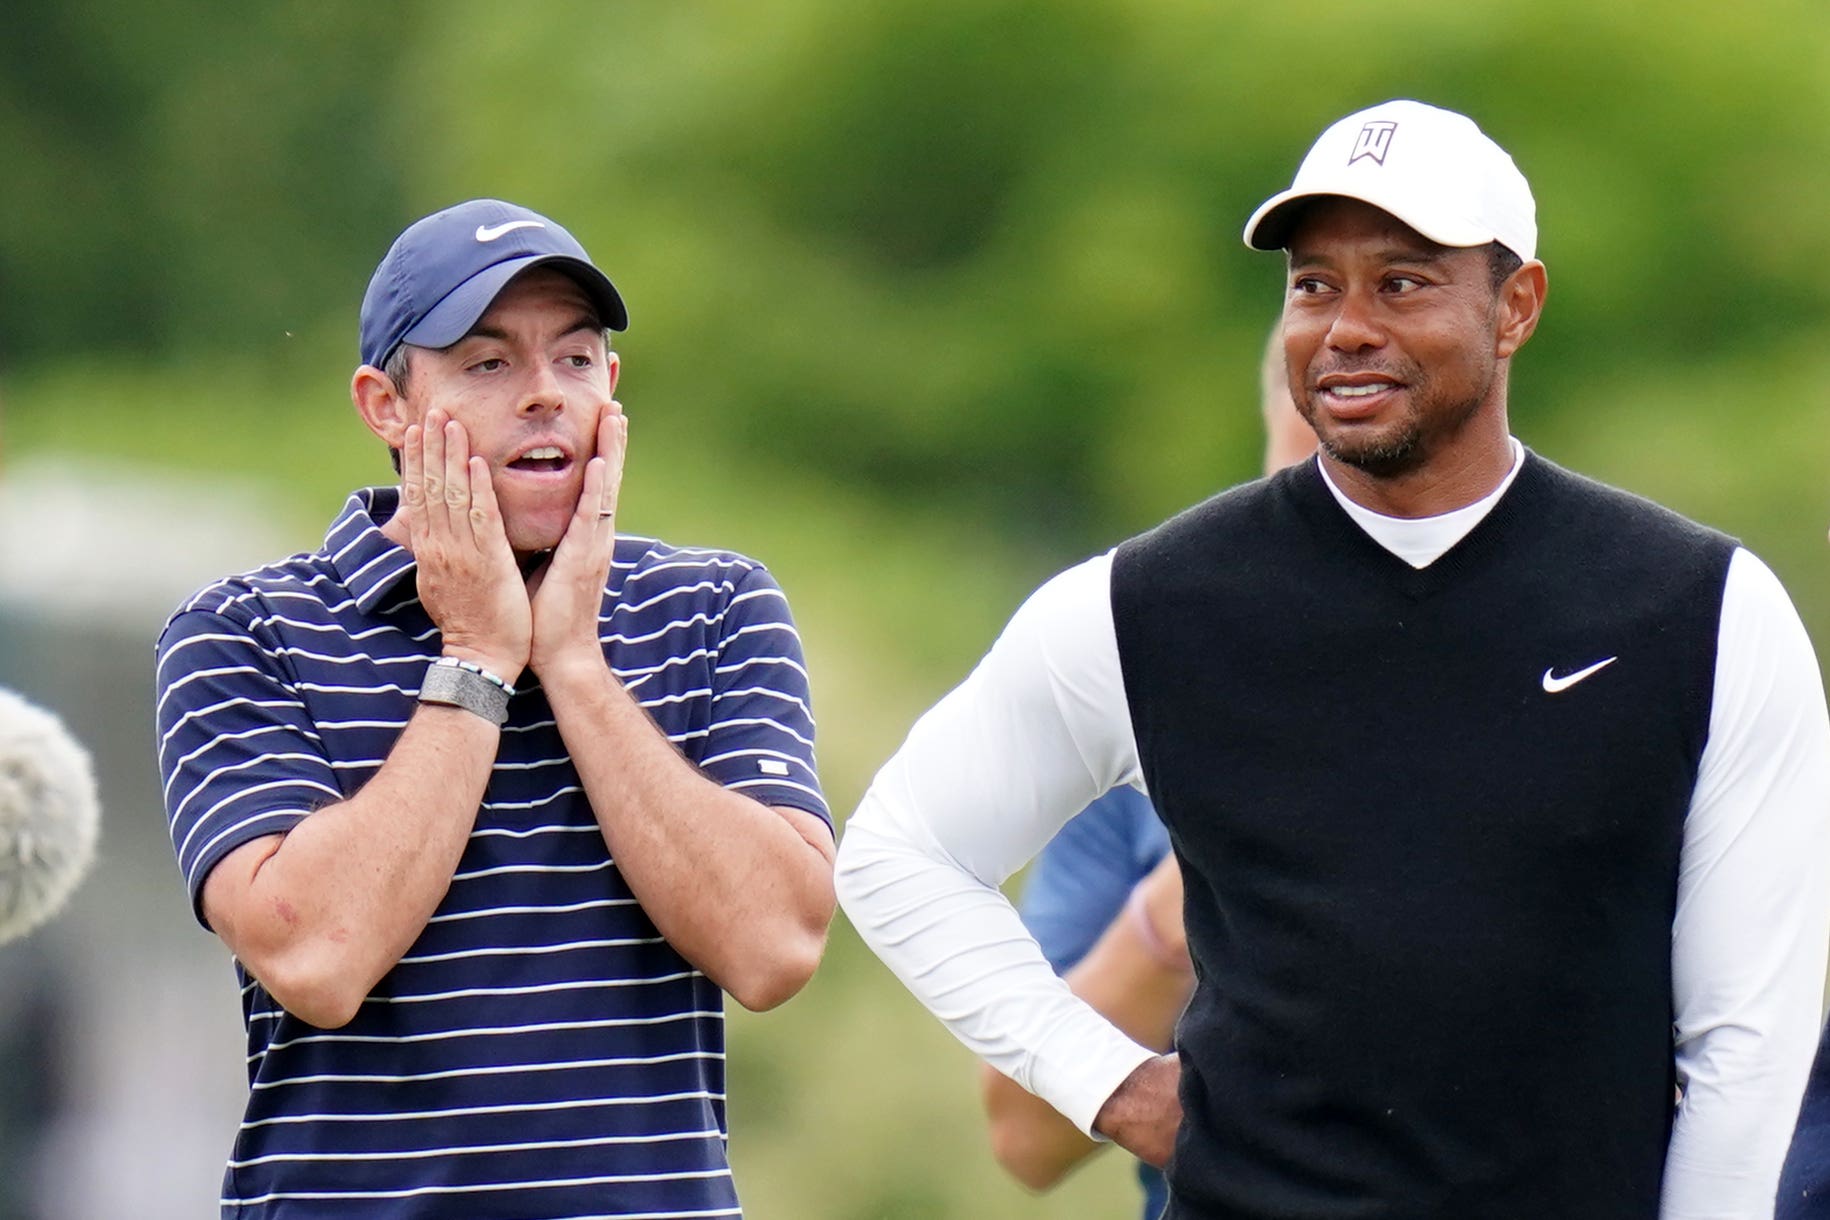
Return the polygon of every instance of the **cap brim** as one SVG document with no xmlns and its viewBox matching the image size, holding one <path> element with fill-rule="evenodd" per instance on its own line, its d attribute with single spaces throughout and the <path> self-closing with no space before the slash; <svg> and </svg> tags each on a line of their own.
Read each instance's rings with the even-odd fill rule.
<svg viewBox="0 0 1830 1220">
<path fill-rule="evenodd" d="M 1459 217 L 1421 215 L 1413 208 L 1401 212 L 1388 201 L 1370 197 L 1365 193 L 1340 189 L 1308 189 L 1302 191 L 1286 190 L 1268 200 L 1253 213 L 1245 228 L 1244 239 L 1249 248 L 1263 250 L 1285 249 L 1304 205 L 1317 199 L 1340 198 L 1358 201 L 1387 213 L 1438 245 L 1454 248 L 1480 246 L 1499 239 L 1492 233 Z"/>
<path fill-rule="evenodd" d="M 1284 248 L 1294 213 L 1298 210 L 1290 205 L 1319 196 L 1309 192 L 1296 192 L 1287 190 L 1269 199 L 1256 210 L 1247 222 L 1244 233 L 1244 241 L 1251 249 L 1274 250 Z"/>
<path fill-rule="evenodd" d="M 519 273 L 537 266 L 549 265 L 569 275 L 586 294 L 598 311 L 600 320 L 609 329 L 620 331 L 627 329 L 627 312 L 620 295 L 607 276 L 590 263 L 564 255 L 541 254 L 509 259 L 489 266 L 455 288 L 402 336 L 401 343 L 440 350 L 457 342 L 472 329 L 504 287 Z"/>
</svg>

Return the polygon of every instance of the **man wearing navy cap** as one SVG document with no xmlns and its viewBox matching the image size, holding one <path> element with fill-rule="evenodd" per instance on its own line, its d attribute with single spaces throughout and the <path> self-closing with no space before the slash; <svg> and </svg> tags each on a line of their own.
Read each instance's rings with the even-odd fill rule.
<svg viewBox="0 0 1830 1220">
<path fill-rule="evenodd" d="M 1546 297 L 1531 192 L 1511 158 L 1464 115 L 1399 100 L 1348 116 L 1322 133 L 1295 176 L 1246 226 L 1250 247 L 1285 252 L 1284 357 L 1292 395 L 1321 442 L 1318 459 L 1214 498 L 1043 585 L 964 683 L 918 722 L 847 824 L 838 887 L 854 926 L 964 1042 L 1081 1126 L 1167 1168 L 1170 1220 L 1747 1220 L 1772 1216 L 1775 1184 L 1814 1044 L 1830 895 L 1824 876 L 1830 725 L 1811 643 L 1773 573 L 1731 539 L 1551 464 L 1513 439 L 1506 412 L 1510 361 L 1533 333 Z M 995 888 L 1093 795 L 1122 783 L 1146 789 L 1168 828 L 1185 883 L 1184 920 L 1197 983 L 1169 1056 L 1141 1047 L 1071 994 Z"/>
<path fill-rule="evenodd" d="M 552 220 L 508 203 L 477 199 L 424 218 L 403 232 L 376 270 L 363 303 L 353 399 L 363 423 L 393 451 L 400 484 L 353 493 L 318 551 L 212 584 L 177 610 L 158 643 L 158 745 L 173 841 L 198 917 L 232 949 L 241 978 L 252 1093 L 222 1186 L 224 1217 L 426 1217 L 737 1216 L 726 1152 L 722 993 L 758 1011 L 784 1002 L 811 976 L 833 908 L 831 823 L 814 770 L 812 717 L 799 640 L 783 596 L 762 565 L 732 552 L 670 546 L 615 529 L 627 432 L 606 332 L 628 325 L 620 294 L 574 238 Z"/>
</svg>

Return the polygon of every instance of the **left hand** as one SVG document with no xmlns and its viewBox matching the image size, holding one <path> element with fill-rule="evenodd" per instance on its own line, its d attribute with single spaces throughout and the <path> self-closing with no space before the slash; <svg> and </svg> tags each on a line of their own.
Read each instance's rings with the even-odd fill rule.
<svg viewBox="0 0 1830 1220">
<path fill-rule="evenodd" d="M 566 663 L 582 661 L 603 665 L 598 616 L 602 604 L 616 542 L 615 515 L 623 473 L 628 425 L 620 404 L 612 403 L 599 420 L 596 453 L 587 463 L 581 496 L 564 535 L 548 560 L 527 579 L 534 623 L 529 668 L 544 676 Z"/>
</svg>

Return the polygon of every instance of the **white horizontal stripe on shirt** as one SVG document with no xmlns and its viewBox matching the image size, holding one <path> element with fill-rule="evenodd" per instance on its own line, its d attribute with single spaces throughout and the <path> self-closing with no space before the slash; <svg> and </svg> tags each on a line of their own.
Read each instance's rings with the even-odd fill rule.
<svg viewBox="0 0 1830 1220">
<path fill-rule="evenodd" d="M 506 1037 L 542 1033 L 607 1028 L 652 1027 L 703 1018 L 723 1020 L 722 1010 L 679 1010 L 647 1017 L 608 1018 L 586 1021 L 560 1021 L 508 1026 L 477 1026 L 399 1035 L 352 1035 L 340 1033 L 318 1033 L 269 1044 L 262 1054 L 246 1057 L 250 1063 L 260 1060 L 267 1053 L 301 1045 L 340 1044 L 363 1045 L 402 1045 L 480 1037 Z"/>
<path fill-rule="evenodd" d="M 388 1123 L 427 1120 L 440 1120 L 452 1117 L 537 1112 L 541 1111 L 657 1105 L 685 1101 L 725 1101 L 725 1094 L 701 1090 L 638 1096 L 614 1095 L 597 1098 L 577 1099 L 481 1106 L 453 1107 L 414 1111 L 378 1113 L 324 1112 L 295 1115 L 283 1115 L 241 1123 L 242 1129 L 320 1122 L 360 1123 L 369 1122 Z"/>
<path fill-rule="evenodd" d="M 693 1130 L 639 1135 L 603 1136 L 569 1140 L 550 1140 L 373 1152 L 329 1153 L 280 1153 L 229 1162 L 231 1168 L 243 1168 L 261 1164 L 285 1162 L 373 1162 L 420 1159 L 449 1155 L 463 1156 L 572 1148 L 680 1142 L 723 1138 L 722 1133 L 712 1129 Z"/>
<path fill-rule="evenodd" d="M 586 1178 L 519 1181 L 489 1184 L 437 1185 L 390 1191 L 278 1191 L 243 1199 L 224 1200 L 229 1203 L 250 1206 L 281 1200 L 396 1199 L 435 1195 L 468 1194 L 502 1191 L 516 1192 L 528 1190 L 623 1183 L 692 1180 L 731 1176 L 727 1168 L 716 1170 L 695 1170 L 650 1174 L 606 1175 Z"/>
<path fill-rule="evenodd" d="M 399 1074 L 323 1073 L 256 1081 L 251 1087 L 256 1091 L 316 1083 L 363 1084 L 399 1084 L 434 1081 L 600 1068 L 639 1066 L 699 1060 L 723 1060 L 723 1053 L 693 1050 L 652 1056 L 623 1056 L 575 1060 L 543 1061 L 472 1066 L 431 1072 Z"/>
</svg>

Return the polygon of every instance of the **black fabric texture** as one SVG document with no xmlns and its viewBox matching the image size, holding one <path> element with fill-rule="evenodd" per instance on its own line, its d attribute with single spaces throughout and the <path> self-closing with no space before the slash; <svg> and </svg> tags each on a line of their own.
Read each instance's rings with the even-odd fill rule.
<svg viewBox="0 0 1830 1220">
<path fill-rule="evenodd" d="M 1183 865 L 1197 990 L 1178 1031 L 1185 1119 L 1170 1168 L 1171 1220 L 1635 1220 L 1655 1220 L 1673 1100 L 1670 939 L 1684 820 L 1708 730 L 1721 602 L 1733 540 L 1529 454 L 1511 489 L 1467 536 L 1432 565 L 1414 570 L 1353 524 L 1310 462 L 1211 499 L 1118 548 L 1111 582 L 1119 654 L 1145 779 Z M 1611 656 L 1614 660 L 1560 690 L 1546 689 Z"/>
</svg>

